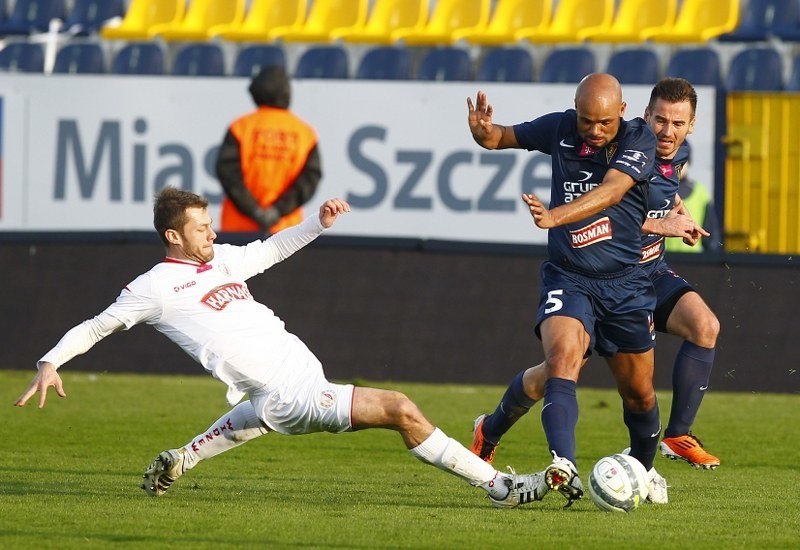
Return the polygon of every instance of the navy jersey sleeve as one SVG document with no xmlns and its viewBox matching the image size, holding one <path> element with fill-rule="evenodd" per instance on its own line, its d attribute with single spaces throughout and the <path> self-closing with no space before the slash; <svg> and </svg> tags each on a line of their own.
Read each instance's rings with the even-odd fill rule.
<svg viewBox="0 0 800 550">
<path fill-rule="evenodd" d="M 531 121 L 518 124 L 513 127 L 517 141 L 521 147 L 530 151 L 535 150 L 547 154 L 552 154 L 553 137 L 557 132 L 564 113 L 550 113 L 537 118 Z"/>
<path fill-rule="evenodd" d="M 654 165 L 655 159 L 654 153 L 658 140 L 642 118 L 636 118 L 626 122 L 628 128 L 609 167 L 623 172 L 630 176 L 636 181 L 647 181 Z"/>
</svg>

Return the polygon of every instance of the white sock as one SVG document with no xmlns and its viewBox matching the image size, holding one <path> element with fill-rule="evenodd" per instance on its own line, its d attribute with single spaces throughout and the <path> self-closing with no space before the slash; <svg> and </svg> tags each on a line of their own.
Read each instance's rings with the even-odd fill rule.
<svg viewBox="0 0 800 550">
<path fill-rule="evenodd" d="M 437 427 L 428 438 L 415 448 L 409 450 L 418 459 L 464 479 L 474 486 L 480 487 L 500 499 L 507 497 L 508 491 L 504 483 L 494 484 L 495 479 L 505 476 L 471 452 L 457 441 L 449 437 Z"/>
<path fill-rule="evenodd" d="M 269 431 L 259 419 L 249 399 L 238 404 L 231 410 L 216 421 L 204 432 L 198 435 L 182 448 L 185 455 L 184 464 L 184 471 L 192 468 L 201 460 L 211 458 L 231 449 L 241 445 L 250 440 L 265 434 Z"/>
</svg>

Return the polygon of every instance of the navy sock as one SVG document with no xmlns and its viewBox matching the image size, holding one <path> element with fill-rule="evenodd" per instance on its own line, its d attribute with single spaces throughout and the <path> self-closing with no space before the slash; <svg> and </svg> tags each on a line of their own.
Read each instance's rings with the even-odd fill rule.
<svg viewBox="0 0 800 550">
<path fill-rule="evenodd" d="M 684 341 L 677 355 L 673 369 L 672 377 L 673 395 L 669 421 L 665 433 L 665 437 L 673 437 L 687 434 L 690 430 L 703 399 L 705 391 L 708 387 L 715 354 L 715 350 L 698 346 L 688 341 Z"/>
<path fill-rule="evenodd" d="M 629 430 L 631 451 L 630 449 L 630 455 L 639 460 L 648 471 L 653 467 L 653 463 L 657 450 L 661 427 L 660 424 L 659 409 L 656 401 L 655 406 L 648 411 L 637 413 L 631 411 L 623 405 L 623 411 L 624 421 Z"/>
<path fill-rule="evenodd" d="M 578 418 L 578 404 L 576 394 L 576 382 L 569 380 L 557 378 L 553 378 L 546 381 L 542 413 L 542 422 L 548 443 L 549 449 L 560 457 L 569 459 L 575 465 L 575 429 Z"/>
<path fill-rule="evenodd" d="M 488 441 L 497 444 L 501 438 L 513 425 L 520 418 L 526 414 L 536 401 L 527 396 L 524 390 L 523 378 L 525 371 L 521 371 L 513 380 L 507 389 L 495 411 L 484 419 L 483 428 L 483 436 Z"/>
</svg>

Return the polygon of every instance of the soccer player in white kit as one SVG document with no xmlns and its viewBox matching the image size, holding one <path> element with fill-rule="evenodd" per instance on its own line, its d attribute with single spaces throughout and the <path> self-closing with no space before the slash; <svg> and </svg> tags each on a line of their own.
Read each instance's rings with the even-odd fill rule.
<svg viewBox="0 0 800 550">
<path fill-rule="evenodd" d="M 320 362 L 298 338 L 284 329 L 284 324 L 269 308 L 253 299 L 245 281 L 284 260 L 316 238 L 351 208 L 344 200 L 330 199 L 320 206 L 319 213 L 268 238 L 240 246 L 213 244 L 216 237 L 207 208 L 207 200 L 190 192 L 166 187 L 155 200 L 154 225 L 167 250 L 164 260 L 126 286 L 114 302 L 100 314 L 72 328 L 37 362 L 38 372 L 30 385 L 14 404 L 21 407 L 39 391 L 39 407 L 44 407 L 49 386 L 61 397 L 67 397 L 57 369 L 111 334 L 146 322 L 167 336 L 215 377 L 228 385 L 227 400 L 233 408 L 183 447 L 161 452 L 145 472 L 142 488 L 151 496 L 161 496 L 178 477 L 201 462 L 271 431 L 292 435 L 324 431 L 336 433 L 375 427 L 397 430 L 412 455 L 483 489 L 494 506 L 508 509 L 542 498 L 548 489 L 542 473 L 527 474 L 501 473 L 431 424 L 406 395 L 393 391 L 327 382 Z"/>
</svg>

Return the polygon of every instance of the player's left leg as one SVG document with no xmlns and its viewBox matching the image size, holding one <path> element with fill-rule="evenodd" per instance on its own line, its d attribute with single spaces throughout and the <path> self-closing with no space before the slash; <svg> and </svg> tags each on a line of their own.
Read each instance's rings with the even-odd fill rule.
<svg viewBox="0 0 800 550">
<path fill-rule="evenodd" d="M 513 507 L 535 500 L 541 500 L 548 490 L 542 474 L 507 474 L 499 472 L 490 465 L 473 454 L 457 441 L 449 437 L 441 430 L 428 421 L 413 401 L 401 392 L 371 388 L 357 387 L 353 389 L 351 420 L 353 429 L 384 428 L 398 431 L 410 453 L 420 460 L 457 476 L 486 491 L 493 505 L 500 507 Z"/>
<path fill-rule="evenodd" d="M 718 319 L 697 292 L 692 291 L 684 293 L 675 304 L 666 321 L 666 332 L 681 337 L 684 341 L 676 357 L 672 373 L 673 397 L 669 420 L 661 447 L 664 455 L 674 459 L 682 459 L 697 467 L 716 468 L 720 463 L 718 458 L 705 451 L 700 442 L 691 433 L 691 429 L 709 384 L 720 327 Z"/>
<path fill-rule="evenodd" d="M 143 475 L 144 481 L 141 486 L 150 496 L 162 496 L 171 484 L 200 461 L 210 458 L 239 446 L 269 432 L 258 417 L 250 400 L 240 403 L 213 423 L 207 430 L 199 434 L 183 447 L 164 451 L 157 456 Z"/>
</svg>

